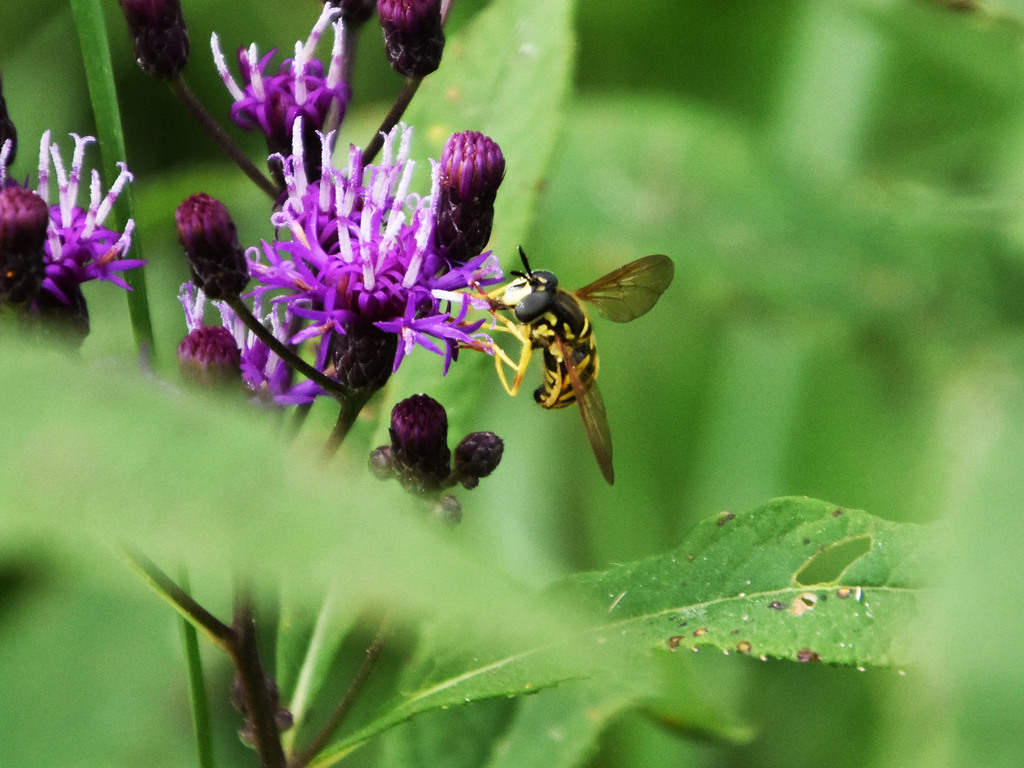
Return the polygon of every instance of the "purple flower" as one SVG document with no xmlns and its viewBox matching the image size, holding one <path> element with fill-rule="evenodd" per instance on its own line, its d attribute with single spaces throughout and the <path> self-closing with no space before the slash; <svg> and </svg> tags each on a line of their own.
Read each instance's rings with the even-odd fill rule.
<svg viewBox="0 0 1024 768">
<path fill-rule="evenodd" d="M 120 258 L 130 246 L 134 223 L 129 219 L 122 234 L 103 225 L 119 194 L 132 177 L 124 163 L 119 163 L 120 173 L 106 194 L 102 193 L 99 171 L 93 169 L 89 178 L 89 203 L 85 210 L 77 205 L 83 176 L 86 146 L 95 141 L 94 137 L 71 134 L 76 142 L 70 169 L 66 168 L 63 157 L 57 144 L 50 141 L 50 134 L 48 130 L 41 138 L 36 192 L 50 208 L 44 247 L 45 255 L 45 276 L 40 290 L 64 305 L 73 305 L 76 300 L 75 294 L 82 283 L 95 279 L 108 281 L 126 289 L 130 289 L 119 273 L 143 265 L 145 261 Z M 17 184 L 7 178 L 6 157 L 10 144 L 6 142 L 0 152 L 0 187 Z M 51 165 L 56 179 L 57 203 L 49 206 Z"/>
<path fill-rule="evenodd" d="M 316 145 L 316 131 L 327 125 L 329 118 L 333 126 L 340 123 L 351 94 L 350 85 L 341 81 L 342 61 L 341 22 L 334 22 L 340 11 L 335 7 L 326 4 L 306 43 L 296 42 L 294 57 L 282 61 L 275 74 L 266 72 L 278 49 L 273 49 L 261 58 L 254 42 L 248 49 L 237 50 L 243 85 L 239 85 L 229 71 L 216 34 L 212 34 L 211 45 L 216 66 L 234 101 L 230 116 L 242 128 L 248 130 L 262 130 L 267 138 L 269 153 L 286 153 L 292 145 L 291 130 L 301 116 L 306 146 Z M 334 39 L 329 70 L 325 78 L 323 63 L 312 56 L 323 33 L 333 21 Z"/>
<path fill-rule="evenodd" d="M 281 157 L 286 183 L 286 200 L 270 219 L 278 229 L 278 239 L 263 243 L 249 271 L 258 284 L 254 295 L 274 294 L 273 302 L 286 304 L 290 313 L 309 323 L 290 340 L 294 343 L 319 337 L 322 349 L 334 334 L 346 334 L 370 326 L 398 337 L 391 370 L 396 370 L 404 357 L 418 345 L 444 357 L 445 373 L 460 345 L 480 346 L 480 339 L 474 336 L 484 321 L 466 322 L 466 314 L 473 306 L 485 306 L 464 290 L 501 282 L 502 275 L 496 259 L 489 251 L 462 263 L 449 262 L 434 244 L 434 202 L 439 184 L 439 165 L 434 163 L 433 194 L 425 197 L 409 192 L 414 163 L 409 158 L 412 130 L 399 126 L 386 135 L 379 164 L 363 166 L 361 150 L 352 146 L 345 169 L 331 166 L 329 152 L 331 137 L 322 137 L 323 177 L 317 181 L 307 180 L 300 142 L 289 157 Z"/>
</svg>

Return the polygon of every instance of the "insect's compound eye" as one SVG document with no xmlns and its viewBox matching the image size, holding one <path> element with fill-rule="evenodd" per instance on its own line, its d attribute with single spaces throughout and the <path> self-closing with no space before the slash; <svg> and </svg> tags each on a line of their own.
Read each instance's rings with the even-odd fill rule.
<svg viewBox="0 0 1024 768">
<path fill-rule="evenodd" d="M 514 313 L 518 321 L 524 323 L 530 323 L 550 310 L 554 304 L 556 292 L 545 288 L 531 290 L 520 298 L 515 305 Z"/>
</svg>

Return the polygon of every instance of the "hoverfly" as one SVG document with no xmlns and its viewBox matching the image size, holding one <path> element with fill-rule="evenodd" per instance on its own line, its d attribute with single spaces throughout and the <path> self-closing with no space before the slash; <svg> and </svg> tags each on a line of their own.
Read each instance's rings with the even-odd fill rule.
<svg viewBox="0 0 1024 768">
<path fill-rule="evenodd" d="M 599 364 L 593 330 L 583 304 L 593 305 L 604 317 L 616 322 L 629 322 L 647 313 L 673 280 L 674 263 L 665 255 L 650 255 L 621 267 L 576 291 L 561 289 L 553 272 L 531 270 L 524 251 L 519 248 L 525 272 L 511 272 L 517 278 L 488 296 L 493 311 L 511 310 L 516 320 L 502 319 L 503 329 L 514 335 L 522 346 L 519 362 L 515 362 L 494 344 L 495 362 L 503 386 L 512 397 L 518 393 L 534 347 L 543 348 L 544 378 L 533 397 L 545 410 L 566 407 L 575 401 L 579 407 L 586 433 L 602 474 L 610 485 L 614 482 L 611 439 L 603 400 L 596 382 Z M 506 364 L 516 373 L 510 386 L 504 368 Z"/>
</svg>

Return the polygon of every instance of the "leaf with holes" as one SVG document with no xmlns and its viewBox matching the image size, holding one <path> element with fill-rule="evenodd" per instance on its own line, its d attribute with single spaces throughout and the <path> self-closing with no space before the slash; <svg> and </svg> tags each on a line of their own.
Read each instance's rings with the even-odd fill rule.
<svg viewBox="0 0 1024 768">
<path fill-rule="evenodd" d="M 668 654 L 649 654 L 652 648 L 669 651 L 702 646 L 766 657 L 856 665 L 905 665 L 915 660 L 913 646 L 907 641 L 917 613 L 921 589 L 935 569 L 936 540 L 927 527 L 889 522 L 862 512 L 807 498 L 780 498 L 744 514 L 724 513 L 699 524 L 680 549 L 603 572 L 577 575 L 557 584 L 547 595 L 565 617 L 560 625 L 526 638 L 526 646 L 503 647 L 501 632 L 476 633 L 466 626 L 457 628 L 458 643 L 434 641 L 421 649 L 404 693 L 360 730 L 337 741 L 311 767 L 329 766 L 371 737 L 417 714 L 488 698 L 521 695 L 575 681 L 597 681 L 617 694 L 606 700 L 623 709 L 649 700 L 663 676 L 650 668 L 650 662 Z M 697 695 L 670 718 L 678 728 L 710 732 Z M 725 729 L 715 737 L 733 739 L 743 736 Z"/>
<path fill-rule="evenodd" d="M 853 665 L 904 665 L 914 660 L 907 632 L 917 612 L 920 593 L 935 555 L 926 527 L 888 522 L 861 511 L 843 509 L 822 501 L 796 497 L 776 499 L 744 514 L 724 513 L 697 526 L 683 546 L 673 552 L 605 571 L 572 577 L 562 587 L 607 614 L 605 628 L 632 639 L 633 646 L 683 648 L 711 645 L 722 650 L 803 661 L 814 660 Z"/>
</svg>

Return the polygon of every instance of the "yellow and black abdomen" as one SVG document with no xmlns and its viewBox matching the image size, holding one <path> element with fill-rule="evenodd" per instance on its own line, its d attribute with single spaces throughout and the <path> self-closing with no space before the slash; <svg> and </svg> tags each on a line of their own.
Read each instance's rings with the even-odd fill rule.
<svg viewBox="0 0 1024 768">
<path fill-rule="evenodd" d="M 544 349 L 543 357 L 545 373 L 542 385 L 535 390 L 534 399 L 544 408 L 553 409 L 567 406 L 575 402 L 577 397 L 567 365 L 562 353 L 563 348 L 569 357 L 582 387 L 588 388 L 597 376 L 599 364 L 593 332 L 589 319 L 578 301 L 570 293 L 559 291 L 551 309 L 530 323 L 532 343 Z"/>
</svg>

